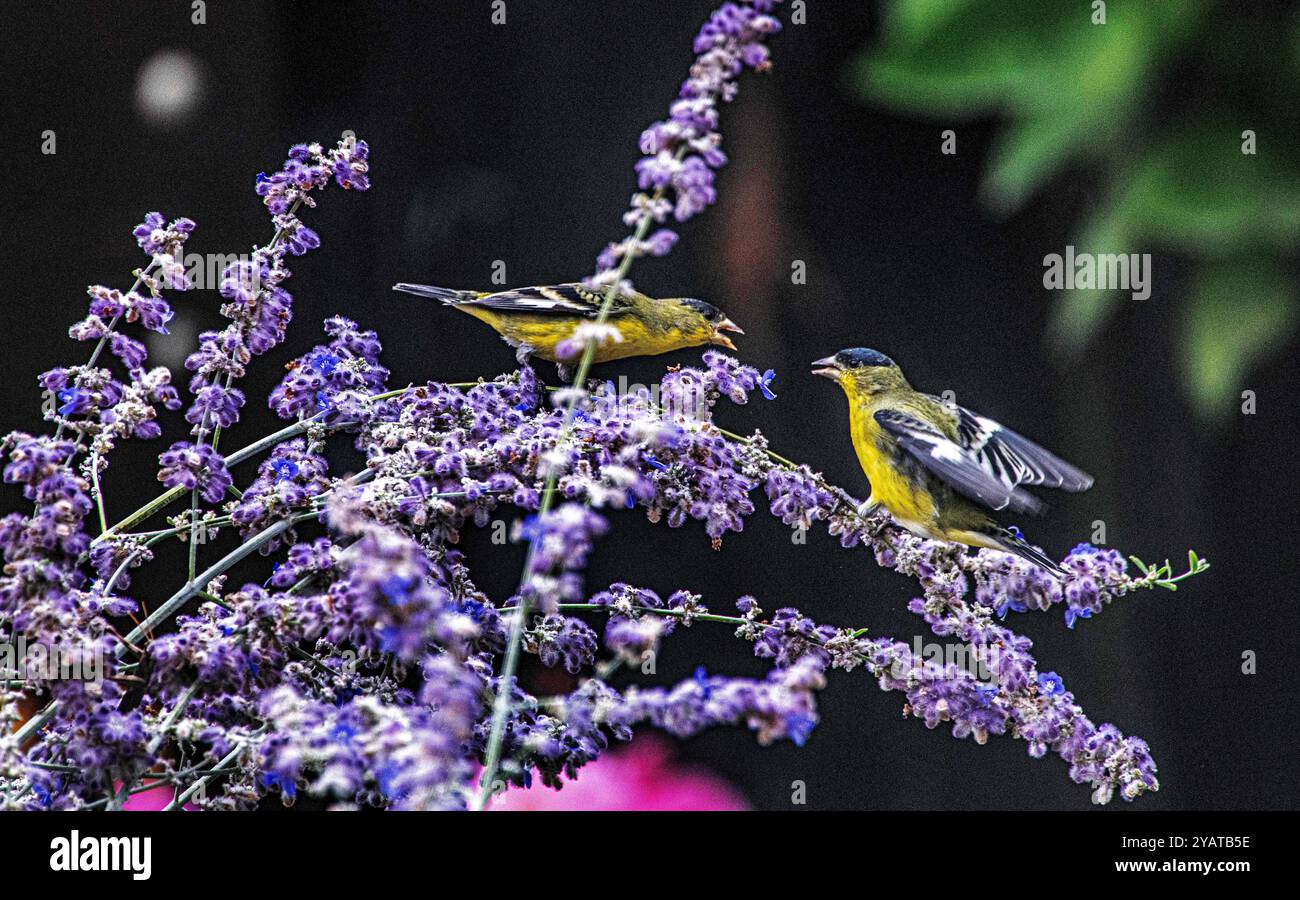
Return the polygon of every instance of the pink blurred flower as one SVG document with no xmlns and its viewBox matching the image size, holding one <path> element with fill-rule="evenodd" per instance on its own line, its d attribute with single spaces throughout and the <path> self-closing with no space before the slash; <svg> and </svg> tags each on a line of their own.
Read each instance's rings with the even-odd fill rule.
<svg viewBox="0 0 1300 900">
<path fill-rule="evenodd" d="M 655 735 L 638 735 L 634 742 L 617 751 L 606 754 L 581 769 L 577 779 L 566 781 L 563 789 L 559 791 L 536 784 L 529 789 L 511 788 L 494 800 L 489 809 L 512 811 L 604 811 L 623 810 L 646 811 L 730 811 L 750 808 L 740 792 L 718 776 L 700 767 L 682 765 L 674 762 L 670 745 Z"/>
<path fill-rule="evenodd" d="M 174 788 L 170 785 L 162 784 L 157 787 L 134 794 L 125 800 L 123 804 L 123 809 L 129 811 L 162 811 L 174 799 Z M 190 811 L 197 809 L 193 804 L 186 804 L 183 809 Z M 119 791 L 121 786 L 120 782 L 115 784 Z"/>
</svg>

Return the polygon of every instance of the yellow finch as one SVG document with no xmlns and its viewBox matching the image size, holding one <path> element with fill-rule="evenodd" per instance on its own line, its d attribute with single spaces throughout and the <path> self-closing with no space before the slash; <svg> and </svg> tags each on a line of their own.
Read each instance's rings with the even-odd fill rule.
<svg viewBox="0 0 1300 900">
<path fill-rule="evenodd" d="M 872 489 L 863 512 L 882 506 L 903 526 L 920 536 L 1005 551 L 1027 559 L 1060 578 L 1065 572 L 1015 530 L 1000 526 L 985 510 L 1040 513 L 1046 506 L 1020 486 L 1039 485 L 1075 492 L 1089 489 L 1094 479 L 1036 444 L 992 420 L 913 389 L 892 359 L 874 350 L 853 347 L 813 363 L 814 373 L 837 381 L 848 396 L 852 443 Z"/>
<path fill-rule="evenodd" d="M 636 356 L 653 355 L 711 343 L 735 350 L 735 345 L 724 332 L 744 333 L 714 305 L 694 298 L 655 299 L 637 292 L 618 292 L 613 298 L 606 321 L 607 332 L 594 327 L 606 293 L 575 283 L 534 287 L 488 293 L 402 283 L 393 289 L 440 301 L 487 323 L 515 348 L 521 365 L 532 355 L 556 363 L 562 379 L 570 380 L 569 366 L 581 356 L 583 340 L 597 341 L 594 361 L 598 363 Z"/>
</svg>

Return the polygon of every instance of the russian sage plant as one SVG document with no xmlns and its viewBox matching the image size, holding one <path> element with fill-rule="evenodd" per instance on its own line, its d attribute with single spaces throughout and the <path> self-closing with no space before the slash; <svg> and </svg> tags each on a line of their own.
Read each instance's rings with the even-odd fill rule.
<svg viewBox="0 0 1300 900">
<path fill-rule="evenodd" d="M 281 344 L 292 315 L 286 261 L 318 247 L 322 239 L 298 217 L 329 187 L 369 189 L 369 146 L 348 135 L 334 147 L 295 145 L 279 172 L 257 176 L 256 189 L 272 219 L 272 239 L 226 269 L 220 286 L 226 327 L 202 334 L 187 361 L 190 438 L 160 452 L 158 479 L 167 490 L 113 526 L 104 513 L 113 450 L 123 441 L 159 438 L 158 414 L 186 406 L 165 367 L 148 368 L 140 329 L 164 333 L 172 313 L 165 293 L 190 286 L 180 259 L 196 223 L 151 212 L 133 233 L 147 259 L 128 291 L 92 286 L 89 313 L 69 334 L 94 345 L 85 363 L 52 369 L 40 377 L 52 434 L 5 436 L 3 481 L 22 490 L 23 507 L 0 520 L 0 644 L 26 647 L 23 662 L 0 683 L 0 804 L 13 809 L 121 808 L 134 792 L 170 785 L 174 808 L 236 809 L 306 794 L 332 804 L 414 809 L 483 808 L 497 791 L 537 780 L 555 788 L 641 725 L 684 737 L 719 724 L 748 727 L 760 742 L 804 743 L 818 722 L 817 694 L 834 670 L 862 670 L 931 728 L 949 722 L 956 738 L 1020 738 L 1033 758 L 1055 753 L 1099 804 L 1157 789 L 1156 766 L 1144 741 L 1088 719 L 1061 677 L 1040 665 L 1006 616 L 1059 609 L 1070 627 L 1138 588 L 1169 587 L 1207 566 L 1192 553 L 1187 573 L 1139 564 L 1135 575 L 1119 552 L 1080 545 L 1064 561 L 1064 583 L 1007 554 L 920 540 L 881 515 L 863 516 L 852 496 L 769 448 L 761 434 L 737 435 L 713 423 L 717 403 L 745 404 L 756 392 L 773 401 L 772 376 L 712 350 L 695 366 L 669 369 L 655 388 L 628 395 L 587 377 L 595 344 L 606 336 L 605 314 L 572 339 L 581 356 L 574 387 L 551 391 L 529 367 L 469 384 L 428 383 L 390 390 L 378 335 L 339 315 L 324 322 L 326 341 L 295 361 L 267 399 L 286 427 L 228 454 L 221 443 L 249 399 L 238 386 L 249 365 Z M 904 642 L 815 621 L 788 607 L 764 613 L 755 597 L 707 599 L 685 587 L 666 597 L 634 584 L 585 585 L 585 561 L 635 511 L 718 547 L 754 513 L 760 495 L 771 514 L 797 530 L 824 526 L 849 553 L 916 579 L 922 594 L 908 605 L 937 634 L 970 646 L 984 670 L 924 660 Z M 697 34 L 695 63 L 667 117 L 645 130 L 625 237 L 605 248 L 588 283 L 613 296 L 639 256 L 668 254 L 677 238 L 665 223 L 695 217 L 715 201 L 714 172 L 724 164 L 718 117 L 746 71 L 768 71 L 777 0 L 724 3 Z M 680 685 L 614 689 L 608 678 L 623 663 L 639 664 L 678 628 L 726 626 L 772 666 L 759 680 L 699 671 Z M 514 596 L 493 599 L 480 590 L 457 544 L 462 532 L 514 515 L 527 558 Z M 160 602 L 132 596 L 132 575 L 164 540 L 188 542 L 188 570 L 181 586 Z M 568 695 L 534 696 L 515 676 L 523 653 L 582 678 Z M 233 584 L 226 572 L 257 552 L 273 562 L 264 583 Z M 331 469 L 327 449 L 342 440 L 364 453 L 364 469 L 344 476 Z M 239 544 L 216 559 L 203 552 L 221 532 L 237 532 Z"/>
</svg>

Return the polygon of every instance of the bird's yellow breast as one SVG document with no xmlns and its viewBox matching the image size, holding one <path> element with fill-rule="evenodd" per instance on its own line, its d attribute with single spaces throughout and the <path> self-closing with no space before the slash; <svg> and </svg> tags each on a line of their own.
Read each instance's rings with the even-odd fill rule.
<svg viewBox="0 0 1300 900">
<path fill-rule="evenodd" d="M 928 531 L 935 526 L 936 510 L 933 499 L 922 483 L 913 482 L 879 447 L 882 431 L 869 406 L 851 402 L 850 420 L 853 444 L 861 466 L 871 485 L 869 502 L 882 504 L 898 521 L 910 526 L 918 526 Z"/>
<path fill-rule="evenodd" d="M 490 309 L 461 304 L 457 308 L 487 323 L 514 345 L 526 344 L 534 348 L 536 357 L 557 363 L 556 346 L 571 336 L 575 328 L 585 320 L 567 316 L 513 313 L 501 315 Z M 593 362 L 600 363 L 631 357 L 655 355 L 686 347 L 695 346 L 707 342 L 707 333 L 701 336 L 686 334 L 675 328 L 652 329 L 638 316 L 624 315 L 611 318 L 609 324 L 618 328 L 622 341 L 607 340 L 597 347 Z"/>
</svg>

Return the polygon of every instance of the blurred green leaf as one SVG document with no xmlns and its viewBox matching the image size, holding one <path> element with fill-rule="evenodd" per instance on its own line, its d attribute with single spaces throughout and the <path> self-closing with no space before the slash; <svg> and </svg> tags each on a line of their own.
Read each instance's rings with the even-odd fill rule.
<svg viewBox="0 0 1300 900">
<path fill-rule="evenodd" d="M 892 39 L 902 45 L 913 46 L 931 37 L 957 14 L 976 4 L 979 0 L 910 0 L 910 2 L 895 3 L 885 7 L 886 26 Z"/>
<path fill-rule="evenodd" d="M 1200 0 L 1111 0 L 1105 25 L 1092 25 L 1092 4 L 1023 0 L 977 3 L 972 0 L 900 0 L 887 6 L 879 43 L 856 63 L 851 76 L 865 100 L 947 122 L 999 115 L 1006 123 L 991 150 L 981 191 L 984 204 L 1005 214 L 1017 209 L 1072 161 L 1099 162 L 1110 186 L 1070 243 L 1087 253 L 1173 252 L 1198 261 L 1198 281 L 1182 311 L 1183 340 L 1180 348 L 1189 396 L 1204 415 L 1232 408 L 1243 373 L 1290 338 L 1298 318 L 1295 288 L 1278 265 L 1242 262 L 1248 257 L 1293 258 L 1300 239 L 1300 190 L 1296 147 L 1285 139 L 1297 127 L 1296 64 L 1300 62 L 1300 11 L 1268 17 L 1239 13 L 1235 6 Z M 1061 350 L 1078 351 L 1094 340 L 1126 296 L 1126 291 L 1076 289 L 1059 293 L 1051 333 Z M 1158 76 L 1173 71 L 1198 79 L 1198 93 L 1173 126 L 1151 123 L 1166 96 L 1155 91 Z M 1257 130 L 1257 153 L 1242 154 L 1242 131 Z"/>
<path fill-rule="evenodd" d="M 1240 401 L 1244 373 L 1286 345 L 1295 328 L 1299 312 L 1294 285 L 1285 272 L 1271 263 L 1232 261 L 1209 265 L 1199 275 L 1185 319 L 1181 344 L 1181 361 L 1195 410 L 1205 418 L 1225 413 Z"/>
<path fill-rule="evenodd" d="M 1083 119 L 1049 116 L 1038 118 L 1023 118 L 1008 126 L 996 141 L 992 150 L 983 186 L 983 197 L 985 204 L 1005 215 L 1019 206 L 1052 175 L 1062 160 L 1064 148 L 1076 146 L 1085 141 Z"/>
<path fill-rule="evenodd" d="M 1051 339 L 1060 351 L 1069 354 L 1081 352 L 1109 321 L 1124 296 L 1120 291 L 1081 288 L 1070 291 L 1059 292 L 1049 329 Z M 1134 242 L 1129 230 L 1129 221 L 1112 202 L 1094 214 L 1083 227 L 1080 237 L 1074 245 L 1079 249 L 1094 253 L 1131 252 Z"/>
<path fill-rule="evenodd" d="M 1200 0 L 1171 0 L 1159 3 L 1112 3 L 1107 25 L 1093 25 L 1088 4 L 1044 4 L 1035 0 L 1003 0 L 997 4 L 947 3 L 934 0 L 904 0 L 888 8 L 879 50 L 863 55 L 857 67 L 857 87 L 867 99 L 909 112 L 964 119 L 991 114 L 1010 116 L 1009 129 L 996 151 L 985 188 L 986 200 L 1007 211 L 1020 203 L 1071 157 L 1106 146 L 1138 109 L 1157 68 L 1192 29 Z"/>
<path fill-rule="evenodd" d="M 1080 251 L 1099 253 L 1173 250 L 1215 259 L 1268 249 L 1291 250 L 1300 239 L 1300 182 L 1275 162 L 1276 153 L 1242 154 L 1240 134 L 1218 118 L 1183 129 L 1142 155 L 1138 163 L 1118 178 L 1118 186 L 1106 205 L 1084 225 L 1075 245 Z M 1063 293 L 1054 311 L 1052 335 L 1064 352 L 1079 352 L 1097 336 L 1127 294 L 1123 291 L 1081 289 Z"/>
<path fill-rule="evenodd" d="M 1241 153 L 1241 128 L 1216 117 L 1183 130 L 1150 150 L 1117 189 L 1118 210 L 1134 240 L 1199 254 L 1228 255 L 1263 246 L 1291 249 L 1300 237 L 1300 181 L 1278 163 L 1278 147 L 1269 147 L 1270 134 L 1264 135 L 1256 156 Z"/>
</svg>

